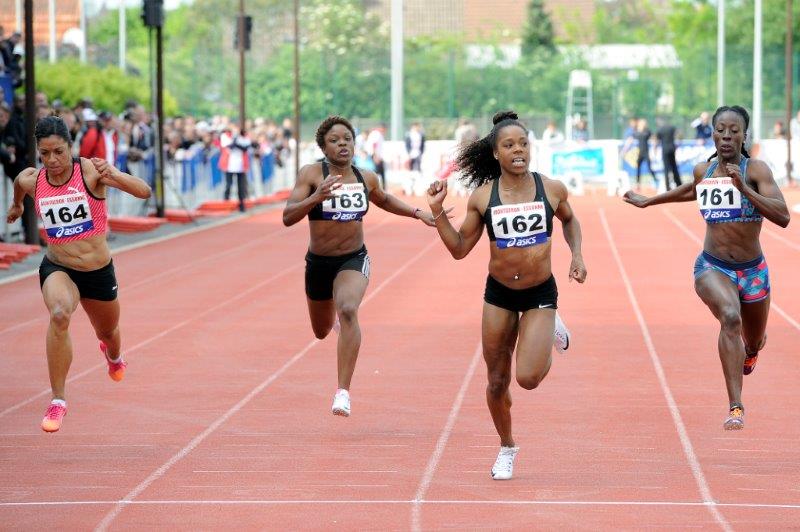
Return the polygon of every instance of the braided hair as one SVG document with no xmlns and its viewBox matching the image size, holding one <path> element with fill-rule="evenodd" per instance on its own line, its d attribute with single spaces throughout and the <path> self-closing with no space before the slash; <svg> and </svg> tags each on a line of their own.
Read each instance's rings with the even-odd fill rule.
<svg viewBox="0 0 800 532">
<path fill-rule="evenodd" d="M 496 146 L 499 132 L 504 128 L 510 126 L 517 126 L 527 133 L 527 129 L 519 120 L 518 114 L 513 111 L 509 110 L 496 113 L 493 118 L 493 127 L 487 136 L 472 143 L 463 148 L 457 156 L 456 162 L 462 174 L 461 180 L 466 186 L 474 189 L 489 181 L 500 177 L 501 169 L 499 162 L 494 158 L 494 150 Z"/>
<path fill-rule="evenodd" d="M 741 106 L 736 105 L 734 106 L 720 106 L 715 112 L 712 118 L 712 126 L 716 127 L 716 121 L 720 115 L 726 112 L 732 112 L 739 115 L 742 119 L 744 123 L 744 136 L 746 139 L 747 131 L 749 126 L 750 118 L 748 112 Z M 741 147 L 741 153 L 745 158 L 750 158 L 750 156 L 746 150 L 743 143 Z M 709 161 L 718 156 L 717 150 L 707 159 Z"/>
</svg>

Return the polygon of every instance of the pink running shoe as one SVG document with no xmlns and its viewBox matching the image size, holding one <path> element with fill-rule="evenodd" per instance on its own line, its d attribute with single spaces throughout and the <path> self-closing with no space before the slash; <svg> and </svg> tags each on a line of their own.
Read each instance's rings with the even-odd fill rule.
<svg viewBox="0 0 800 532">
<path fill-rule="evenodd" d="M 59 403 L 51 403 L 48 407 L 44 418 L 43 418 L 41 426 L 44 431 L 50 433 L 58 431 L 61 427 L 62 421 L 67 412 L 66 406 L 62 405 Z"/>
<path fill-rule="evenodd" d="M 107 351 L 109 351 L 105 343 L 101 341 L 100 344 L 100 348 L 104 355 L 108 364 L 108 373 L 112 380 L 119 382 L 124 378 L 125 368 L 127 367 L 127 363 L 120 357 L 118 362 L 112 362 L 109 358 Z"/>
</svg>

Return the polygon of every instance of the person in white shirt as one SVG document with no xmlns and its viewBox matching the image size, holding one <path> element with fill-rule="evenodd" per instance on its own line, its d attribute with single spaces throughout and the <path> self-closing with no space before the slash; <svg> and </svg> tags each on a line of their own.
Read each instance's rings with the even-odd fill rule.
<svg viewBox="0 0 800 532">
<path fill-rule="evenodd" d="M 246 133 L 241 133 L 237 125 L 231 125 L 228 130 L 224 132 L 220 138 L 220 145 L 222 150 L 219 162 L 219 167 L 226 175 L 226 185 L 224 195 L 225 200 L 229 199 L 234 176 L 237 180 L 237 190 L 239 202 L 239 211 L 245 212 L 245 200 L 247 196 L 247 174 L 249 170 L 249 150 L 252 144 Z"/>
</svg>

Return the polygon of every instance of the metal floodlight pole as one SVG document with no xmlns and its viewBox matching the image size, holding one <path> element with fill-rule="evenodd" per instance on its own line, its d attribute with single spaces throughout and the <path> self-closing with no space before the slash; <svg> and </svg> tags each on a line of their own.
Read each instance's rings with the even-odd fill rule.
<svg viewBox="0 0 800 532">
<path fill-rule="evenodd" d="M 753 82 L 752 139 L 753 143 L 759 142 L 761 138 L 762 106 L 762 0 L 755 0 L 754 33 Z"/>
<path fill-rule="evenodd" d="M 80 62 L 86 63 L 87 59 L 87 46 L 88 40 L 87 33 L 87 26 L 86 13 L 85 0 L 80 0 L 80 28 L 82 36 L 82 43 L 79 54 L 80 58 Z"/>
<path fill-rule="evenodd" d="M 295 151 L 294 155 L 295 173 L 299 172 L 300 150 L 300 129 L 301 125 L 300 100 L 300 57 L 299 53 L 300 45 L 299 16 L 299 6 L 300 0 L 294 0 L 294 18 L 293 22 L 294 28 L 294 105 L 294 121 Z"/>
<path fill-rule="evenodd" d="M 391 118 L 391 135 L 393 140 L 399 140 L 403 138 L 402 132 L 403 124 L 403 59 L 403 0 L 391 0 Z"/>
<path fill-rule="evenodd" d="M 126 8 L 124 0 L 119 0 L 119 68 L 124 72 L 126 68 Z"/>
<path fill-rule="evenodd" d="M 245 41 L 246 37 L 245 18 L 245 11 L 244 0 L 239 0 L 238 33 L 238 38 L 239 70 L 239 113 L 240 131 L 244 132 L 246 120 L 245 81 Z"/>
<path fill-rule="evenodd" d="M 22 32 L 23 26 L 23 11 L 22 0 L 15 0 L 15 30 L 18 32 Z"/>
<path fill-rule="evenodd" d="M 165 216 L 165 190 L 163 136 L 164 127 L 163 90 L 164 92 L 163 79 L 163 43 L 162 24 L 155 27 L 156 37 L 156 120 L 157 124 L 155 129 L 157 172 L 156 216 L 162 218 Z"/>
<path fill-rule="evenodd" d="M 718 0 L 717 9 L 717 99 L 718 107 L 723 106 L 725 101 L 725 11 L 725 0 Z"/>
<path fill-rule="evenodd" d="M 57 59 L 57 47 L 56 24 L 56 4 L 55 0 L 49 0 L 48 5 L 49 35 L 49 59 L 50 63 L 54 63 Z"/>
<path fill-rule="evenodd" d="M 786 163 L 787 181 L 790 185 L 793 181 L 792 172 L 791 139 L 791 124 L 793 105 L 793 99 L 792 95 L 793 89 L 793 24 L 792 20 L 793 16 L 793 0 L 786 0 L 786 25 L 785 60 L 785 83 L 786 105 L 786 116 L 785 120 L 786 128 L 787 159 Z"/>
</svg>

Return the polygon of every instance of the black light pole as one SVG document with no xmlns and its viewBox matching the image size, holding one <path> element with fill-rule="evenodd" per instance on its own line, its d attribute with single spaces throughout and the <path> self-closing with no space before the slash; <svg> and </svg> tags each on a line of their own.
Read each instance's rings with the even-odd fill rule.
<svg viewBox="0 0 800 532">
<path fill-rule="evenodd" d="M 164 18 L 163 5 L 163 0 L 144 0 L 142 18 L 145 26 L 149 28 L 152 43 L 152 36 L 155 28 L 156 48 L 156 63 L 155 86 L 154 88 L 151 70 L 151 99 L 154 103 L 156 115 L 156 123 L 154 128 L 156 165 L 155 186 L 156 215 L 163 218 L 165 214 L 165 200 L 163 152 L 163 42 L 162 28 Z M 152 45 L 150 51 L 152 56 Z"/>
<path fill-rule="evenodd" d="M 26 159 L 28 167 L 37 167 L 36 146 L 34 133 L 36 114 L 35 89 L 35 76 L 34 71 L 35 57 L 33 21 L 33 0 L 25 0 L 24 8 L 25 70 L 25 110 L 24 115 L 26 143 Z M 24 210 L 23 219 L 25 230 L 25 243 L 30 244 L 39 244 L 38 225 L 33 199 L 26 194 L 23 201 Z"/>
</svg>

